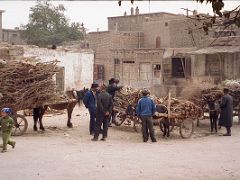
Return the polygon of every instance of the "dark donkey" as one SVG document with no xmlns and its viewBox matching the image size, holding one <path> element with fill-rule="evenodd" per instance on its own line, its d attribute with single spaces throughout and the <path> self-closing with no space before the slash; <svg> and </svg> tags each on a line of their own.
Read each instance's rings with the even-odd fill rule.
<svg viewBox="0 0 240 180">
<path fill-rule="evenodd" d="M 51 109 L 59 110 L 62 110 L 67 109 L 68 119 L 67 123 L 67 127 L 72 128 L 73 126 L 72 122 L 71 121 L 72 113 L 74 108 L 77 103 L 80 105 L 83 99 L 83 98 L 88 90 L 88 89 L 83 88 L 85 89 L 78 91 L 72 90 L 70 91 L 66 91 L 67 96 L 72 100 L 65 102 L 57 104 L 45 105 L 41 107 L 35 108 L 33 110 L 33 116 L 34 124 L 33 128 L 35 132 L 36 131 L 38 130 L 37 125 L 38 120 L 39 122 L 40 128 L 43 132 L 45 129 L 42 122 L 43 115 L 49 106 Z"/>
</svg>

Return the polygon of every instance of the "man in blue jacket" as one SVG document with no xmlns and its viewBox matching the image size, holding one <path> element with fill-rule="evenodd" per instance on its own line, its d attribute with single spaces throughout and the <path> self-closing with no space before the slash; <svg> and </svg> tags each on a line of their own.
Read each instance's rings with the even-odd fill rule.
<svg viewBox="0 0 240 180">
<path fill-rule="evenodd" d="M 96 110 L 97 100 L 97 96 L 98 84 L 94 83 L 91 86 L 91 88 L 85 95 L 83 99 L 83 102 L 85 106 L 89 111 L 90 117 L 90 123 L 89 127 L 90 135 L 94 135 L 95 124 L 96 122 Z"/>
<path fill-rule="evenodd" d="M 151 93 L 146 89 L 145 88 L 142 92 L 142 97 L 138 102 L 136 110 L 137 115 L 140 116 L 142 123 L 142 129 L 143 141 L 146 142 L 148 141 L 149 135 L 149 133 L 152 141 L 152 142 L 156 142 L 156 139 L 153 126 L 153 121 L 152 117 L 155 113 L 156 108 L 154 103 L 152 99 L 151 100 L 149 96 L 147 96 Z"/>
</svg>

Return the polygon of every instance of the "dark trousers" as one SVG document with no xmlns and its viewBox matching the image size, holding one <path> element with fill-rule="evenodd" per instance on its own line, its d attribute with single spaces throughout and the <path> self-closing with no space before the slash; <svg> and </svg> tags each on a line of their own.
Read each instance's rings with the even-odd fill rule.
<svg viewBox="0 0 240 180">
<path fill-rule="evenodd" d="M 142 125 L 142 130 L 143 140 L 144 142 L 148 141 L 149 135 L 149 133 L 152 141 L 156 141 L 156 139 L 153 126 L 153 120 L 151 116 L 141 116 L 140 119 L 141 117 Z"/>
<path fill-rule="evenodd" d="M 231 127 L 227 126 L 226 125 L 227 134 L 231 134 Z"/>
<path fill-rule="evenodd" d="M 210 117 L 211 131 L 212 133 L 213 131 L 214 128 L 216 133 L 217 131 L 217 123 L 218 115 L 216 114 L 210 114 L 210 116 L 208 117 Z"/>
<path fill-rule="evenodd" d="M 96 121 L 96 113 L 94 109 L 89 109 L 90 119 L 89 130 L 90 134 L 94 134 L 95 127 Z"/>
<path fill-rule="evenodd" d="M 106 116 L 102 114 L 101 115 L 97 115 L 96 118 L 95 132 L 94 137 L 96 139 L 98 139 L 99 135 L 101 131 L 101 127 L 103 124 L 103 138 L 107 138 L 108 132 L 108 128 L 109 124 L 110 116 Z"/>
<path fill-rule="evenodd" d="M 114 123 L 115 121 L 116 116 L 116 112 L 113 110 L 111 114 L 110 121 L 110 123 Z"/>
</svg>

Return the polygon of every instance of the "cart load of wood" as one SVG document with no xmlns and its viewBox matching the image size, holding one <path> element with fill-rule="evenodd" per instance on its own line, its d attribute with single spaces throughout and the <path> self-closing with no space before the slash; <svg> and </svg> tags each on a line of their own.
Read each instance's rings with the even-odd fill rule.
<svg viewBox="0 0 240 180">
<path fill-rule="evenodd" d="M 44 104 L 45 102 L 55 98 L 56 86 L 53 77 L 56 73 L 56 69 L 57 61 L 48 62 L 44 63 L 33 62 L 31 58 L 25 58 L 24 60 L 14 61 L 9 61 L 0 63 L 0 91 L 3 96 L 0 100 L 1 107 L 10 107 L 16 110 L 30 109 Z"/>
<path fill-rule="evenodd" d="M 173 118 L 182 119 L 182 120 L 190 118 L 197 118 L 201 117 L 202 113 L 202 111 L 200 107 L 196 105 L 192 102 L 185 99 L 183 99 L 171 98 L 170 103 L 170 117 Z M 167 108 L 168 106 L 168 98 L 158 98 L 155 100 L 157 104 L 164 104 Z"/>
<path fill-rule="evenodd" d="M 188 100 L 182 99 L 171 98 L 170 109 L 171 114 L 172 112 L 172 116 L 174 116 L 179 119 L 192 118 L 200 117 L 202 113 L 201 108 L 196 105 Z M 123 88 L 120 92 L 116 93 L 116 95 L 114 99 L 114 105 L 116 109 L 123 109 L 127 110 L 129 106 L 130 105 L 135 108 L 139 99 L 141 96 L 141 89 L 135 90 L 131 88 Z M 159 98 L 153 95 L 151 95 L 151 97 L 157 105 L 158 104 L 162 104 L 166 106 L 167 108 L 168 104 L 168 98 Z"/>
</svg>

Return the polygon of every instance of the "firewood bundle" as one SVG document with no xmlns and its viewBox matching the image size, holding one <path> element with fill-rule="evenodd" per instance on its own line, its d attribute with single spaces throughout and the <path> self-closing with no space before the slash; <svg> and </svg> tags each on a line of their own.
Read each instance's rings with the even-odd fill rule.
<svg viewBox="0 0 240 180">
<path fill-rule="evenodd" d="M 170 105 L 170 115 L 179 119 L 193 118 L 197 118 L 202 116 L 202 111 L 200 107 L 196 105 L 192 102 L 185 99 L 181 99 L 171 98 Z M 168 98 L 162 98 L 164 99 L 158 98 L 156 101 L 157 104 L 164 104 L 167 108 L 168 106 Z"/>
<path fill-rule="evenodd" d="M 128 109 L 127 108 L 130 104 L 132 107 L 136 107 L 138 101 L 140 96 L 140 90 L 135 90 L 131 88 L 127 87 L 128 88 L 124 88 L 119 92 L 117 92 L 114 98 L 114 106 L 118 108 L 124 109 Z"/>
<path fill-rule="evenodd" d="M 55 83 L 53 80 L 53 76 L 56 72 L 56 67 L 57 61 L 55 61 L 44 63 L 30 63 L 31 58 L 26 61 L 9 61 L 5 63 L 0 63 L 0 91 L 3 95 L 3 98 L 0 99 L 1 108 L 6 107 L 10 107 L 16 110 L 20 110 L 27 109 L 39 106 L 44 104 L 45 102 L 55 98 Z"/>
<path fill-rule="evenodd" d="M 197 106 L 193 103 L 184 99 L 180 100 L 175 98 L 171 98 L 171 102 L 170 111 L 175 117 L 180 119 L 193 118 L 200 117 L 202 114 L 201 108 Z M 132 107 L 136 107 L 138 101 L 141 96 L 141 90 L 135 90 L 130 88 L 126 88 L 120 91 L 121 92 L 116 93 L 114 104 L 115 107 L 121 109 L 127 109 L 127 108 L 130 104 Z M 151 97 L 157 105 L 158 104 L 163 104 L 166 106 L 168 106 L 168 98 L 158 98 L 155 96 L 151 95 Z"/>
<path fill-rule="evenodd" d="M 227 87 L 229 89 L 229 93 L 233 98 L 233 106 L 236 107 L 240 105 L 240 81 L 236 81 L 232 80 L 234 81 L 229 81 L 224 84 L 224 87 Z"/>
</svg>

